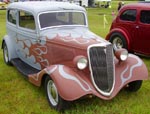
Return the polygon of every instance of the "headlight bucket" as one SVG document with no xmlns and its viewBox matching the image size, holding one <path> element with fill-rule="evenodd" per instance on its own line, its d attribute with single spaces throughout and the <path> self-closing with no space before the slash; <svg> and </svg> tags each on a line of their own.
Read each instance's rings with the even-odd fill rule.
<svg viewBox="0 0 150 114">
<path fill-rule="evenodd" d="M 84 56 L 78 56 L 74 58 L 74 63 L 78 69 L 82 70 L 86 68 L 88 65 L 88 61 L 86 57 Z"/>
<path fill-rule="evenodd" d="M 116 50 L 115 51 L 115 55 L 118 60 L 122 61 L 126 61 L 128 57 L 128 51 L 125 49 L 118 49 Z"/>
</svg>

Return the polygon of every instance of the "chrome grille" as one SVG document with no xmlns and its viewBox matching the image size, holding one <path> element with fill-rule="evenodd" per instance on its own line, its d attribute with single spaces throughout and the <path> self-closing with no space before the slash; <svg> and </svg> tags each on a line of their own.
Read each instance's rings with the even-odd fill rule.
<svg viewBox="0 0 150 114">
<path fill-rule="evenodd" d="M 107 45 L 106 47 L 104 46 L 93 46 L 89 48 L 90 65 L 93 82 L 96 87 L 97 88 L 104 92 L 110 92 L 113 86 L 114 76 L 114 69 L 113 58 L 113 54 L 112 49 L 113 49 L 112 45 Z"/>
</svg>

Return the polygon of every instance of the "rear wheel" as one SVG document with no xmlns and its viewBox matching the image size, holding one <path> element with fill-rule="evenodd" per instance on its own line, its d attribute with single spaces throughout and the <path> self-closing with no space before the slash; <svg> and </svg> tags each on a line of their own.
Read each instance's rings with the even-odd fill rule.
<svg viewBox="0 0 150 114">
<path fill-rule="evenodd" d="M 114 33 L 110 36 L 110 40 L 108 40 L 112 43 L 115 50 L 118 49 L 123 48 L 127 49 L 128 48 L 126 39 L 124 37 L 121 33 L 116 32 Z"/>
<path fill-rule="evenodd" d="M 131 83 L 127 84 L 126 88 L 125 88 L 127 91 L 134 92 L 138 91 L 141 87 L 142 85 L 142 80 L 136 80 L 138 81 L 129 82 Z"/>
<path fill-rule="evenodd" d="M 58 94 L 58 90 L 53 80 L 48 76 L 47 76 L 45 80 L 45 84 L 43 85 L 45 85 L 45 89 L 48 101 L 49 101 L 50 106 L 56 110 L 61 111 L 62 111 L 67 108 L 68 104 L 67 106 L 67 101 L 66 101 L 60 97 L 59 92 Z"/>
<path fill-rule="evenodd" d="M 7 65 L 11 65 L 10 59 L 7 46 L 5 42 L 3 45 L 3 56 L 4 60 Z"/>
</svg>

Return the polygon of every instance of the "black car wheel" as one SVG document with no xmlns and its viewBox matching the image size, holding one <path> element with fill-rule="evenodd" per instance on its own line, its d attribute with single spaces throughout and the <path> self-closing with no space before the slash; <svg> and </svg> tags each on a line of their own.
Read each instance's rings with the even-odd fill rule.
<svg viewBox="0 0 150 114">
<path fill-rule="evenodd" d="M 126 88 L 125 88 L 127 91 L 134 92 L 138 91 L 141 87 L 142 85 L 142 80 L 136 80 L 138 81 L 129 82 L 131 83 L 127 84 Z"/>
<path fill-rule="evenodd" d="M 51 107 L 58 111 L 62 111 L 67 108 L 68 105 L 67 104 L 68 102 L 63 99 L 59 96 L 58 90 L 53 80 L 48 76 L 47 76 L 45 80 L 45 84 L 44 84 L 47 97 L 48 100 Z"/>
<path fill-rule="evenodd" d="M 116 32 L 114 33 L 110 36 L 110 40 L 108 40 L 112 43 L 115 50 L 118 49 L 123 48 L 127 49 L 128 48 L 126 39 L 124 37 L 121 33 Z"/>
</svg>

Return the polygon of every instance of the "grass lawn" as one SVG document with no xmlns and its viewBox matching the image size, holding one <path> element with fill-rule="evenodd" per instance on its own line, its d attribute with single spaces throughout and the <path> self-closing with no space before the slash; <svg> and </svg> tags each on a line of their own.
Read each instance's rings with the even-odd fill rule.
<svg viewBox="0 0 150 114">
<path fill-rule="evenodd" d="M 46 99 L 46 96 L 44 92 L 42 87 L 40 88 L 36 87 L 31 84 L 13 67 L 8 66 L 4 63 L 2 50 L 0 50 L 0 105 L 0 114 L 59 114 L 56 111 L 51 109 Z M 109 101 L 106 101 L 95 97 L 91 99 L 86 99 L 78 100 L 72 103 L 71 105 L 72 105 L 70 109 L 65 111 L 64 114 L 146 114 L 150 113 L 150 81 L 146 80 L 143 84 L 141 88 L 138 92 L 133 93 L 129 93 L 123 90 L 113 99 Z M 108 32 L 109 32 L 109 28 L 112 21 L 112 17 L 111 13 L 113 10 L 116 11 L 117 5 L 118 2 L 112 2 L 112 8 L 110 9 L 98 8 L 87 8 L 87 11 L 89 20 L 89 24 L 90 30 L 103 37 L 105 37 Z M 1 43 L 3 37 L 6 33 L 5 20 L 5 10 L 0 10 L 0 41 Z M 150 58 L 142 58 L 147 66 L 148 68 L 149 74 L 150 76 Z M 104 29 L 103 16 L 104 12 L 106 14 L 106 18 L 108 22 L 108 23 Z"/>
</svg>

